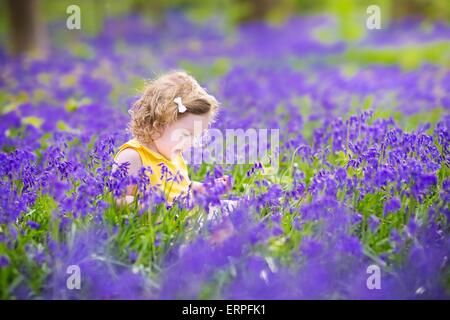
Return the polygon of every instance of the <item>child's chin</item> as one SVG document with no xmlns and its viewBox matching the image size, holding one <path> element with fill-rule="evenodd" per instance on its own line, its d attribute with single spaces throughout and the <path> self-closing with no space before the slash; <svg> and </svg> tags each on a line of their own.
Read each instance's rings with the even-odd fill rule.
<svg viewBox="0 0 450 320">
<path fill-rule="evenodd" d="M 173 157 L 177 156 L 182 153 L 182 150 L 180 149 L 175 149 L 177 150 L 173 150 L 171 154 L 172 154 L 172 158 Z"/>
</svg>

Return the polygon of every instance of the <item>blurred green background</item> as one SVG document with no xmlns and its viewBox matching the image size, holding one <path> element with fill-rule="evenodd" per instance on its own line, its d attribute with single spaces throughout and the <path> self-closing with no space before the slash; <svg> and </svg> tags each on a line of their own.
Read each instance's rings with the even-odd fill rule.
<svg viewBox="0 0 450 320">
<path fill-rule="evenodd" d="M 47 39 L 48 29 L 52 22 L 63 21 L 67 18 L 66 9 L 69 5 L 76 4 L 82 8 L 83 34 L 94 35 L 101 31 L 105 20 L 109 17 L 133 14 L 137 14 L 147 17 L 153 21 L 163 23 L 167 12 L 175 10 L 184 12 L 188 16 L 196 20 L 200 20 L 218 16 L 222 17 L 227 25 L 231 28 L 249 21 L 262 20 L 272 23 L 281 23 L 293 15 L 320 15 L 324 14 L 336 17 L 338 24 L 338 30 L 340 37 L 344 40 L 352 41 L 363 39 L 367 28 L 361 28 L 367 16 L 366 10 L 369 5 L 378 5 L 381 9 L 382 27 L 386 27 L 391 21 L 400 20 L 406 17 L 417 16 L 424 19 L 424 28 L 429 22 L 440 21 L 446 22 L 450 21 L 450 1 L 440 0 L 397 0 L 393 1 L 385 0 L 167 0 L 161 1 L 127 0 L 0 0 L 0 40 L 9 53 L 17 54 L 47 45 Z"/>
</svg>

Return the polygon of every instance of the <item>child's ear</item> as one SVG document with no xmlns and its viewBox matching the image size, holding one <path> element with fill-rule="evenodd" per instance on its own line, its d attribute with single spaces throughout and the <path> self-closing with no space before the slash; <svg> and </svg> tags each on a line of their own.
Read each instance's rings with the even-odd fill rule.
<svg viewBox="0 0 450 320">
<path fill-rule="evenodd" d="M 162 126 L 159 131 L 161 136 L 164 135 L 165 131 L 168 129 L 169 125 L 167 124 L 166 124 Z"/>
</svg>

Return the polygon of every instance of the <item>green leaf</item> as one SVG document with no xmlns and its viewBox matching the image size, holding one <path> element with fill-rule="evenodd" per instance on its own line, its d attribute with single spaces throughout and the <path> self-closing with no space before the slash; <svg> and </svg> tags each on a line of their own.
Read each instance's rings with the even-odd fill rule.
<svg viewBox="0 0 450 320">
<path fill-rule="evenodd" d="M 21 123 L 25 125 L 31 125 L 39 129 L 44 121 L 42 118 L 37 117 L 33 116 L 28 116 L 30 117 L 25 117 L 21 119 Z"/>
</svg>

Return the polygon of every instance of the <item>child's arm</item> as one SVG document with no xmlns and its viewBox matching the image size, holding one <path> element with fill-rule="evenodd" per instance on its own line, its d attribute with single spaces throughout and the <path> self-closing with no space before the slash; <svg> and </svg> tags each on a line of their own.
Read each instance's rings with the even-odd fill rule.
<svg viewBox="0 0 450 320">
<path fill-rule="evenodd" d="M 220 178 L 215 179 L 217 184 L 223 183 L 226 187 L 227 192 L 228 191 L 232 188 L 231 185 L 231 181 L 228 175 L 225 175 Z M 203 183 L 201 182 L 196 181 L 192 181 L 191 186 L 192 189 L 200 193 L 202 193 L 207 192 L 207 191 Z"/>
<path fill-rule="evenodd" d="M 129 161 L 129 165 L 127 173 L 130 176 L 137 176 L 142 166 L 142 162 L 139 153 L 135 150 L 131 148 L 127 148 L 118 153 L 115 163 L 121 164 Z M 132 203 L 134 201 L 134 197 L 136 190 L 137 185 L 129 185 L 126 189 L 126 195 L 120 198 L 116 199 L 116 204 L 119 206 Z M 113 164 L 112 172 L 117 171 L 117 166 Z"/>
</svg>

